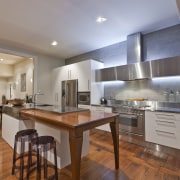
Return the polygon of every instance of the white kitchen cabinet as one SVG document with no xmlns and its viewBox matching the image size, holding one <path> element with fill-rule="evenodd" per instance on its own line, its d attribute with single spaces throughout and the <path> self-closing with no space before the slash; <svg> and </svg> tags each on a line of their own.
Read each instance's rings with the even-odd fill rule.
<svg viewBox="0 0 180 180">
<path fill-rule="evenodd" d="M 66 69 L 68 69 L 70 76 L 69 74 L 70 79 L 78 79 L 78 90 L 79 92 L 92 91 L 93 93 L 93 89 L 95 91 L 100 87 L 96 87 L 100 84 L 102 85 L 102 83 L 96 83 L 95 76 L 95 70 L 103 67 L 103 63 L 99 62 L 100 61 L 90 60 L 87 60 L 83 61 L 66 66 L 69 67 Z"/>
<path fill-rule="evenodd" d="M 64 66 L 64 67 L 66 71 L 67 78 L 65 80 L 79 79 L 78 78 L 78 64 L 76 63 L 74 64 L 72 64 Z"/>
<path fill-rule="evenodd" d="M 52 94 L 53 102 L 55 105 L 59 105 L 61 101 L 61 82 L 63 79 L 64 78 L 63 73 L 64 69 L 60 68 L 57 68 L 53 70 L 52 75 Z"/>
<path fill-rule="evenodd" d="M 91 111 L 95 111 L 102 112 L 112 113 L 112 107 L 98 106 L 94 106 L 92 104 L 91 108 Z M 98 129 L 106 131 L 111 132 L 109 124 L 104 124 L 106 125 L 102 125 L 96 128 Z"/>
<path fill-rule="evenodd" d="M 77 70 L 78 74 L 77 72 L 78 80 L 78 91 L 80 92 L 87 91 L 91 91 L 91 68 L 92 70 L 91 65 L 92 61 L 91 61 L 87 60 L 89 61 L 84 61 L 77 63 Z"/>
<path fill-rule="evenodd" d="M 61 81 L 66 80 L 74 79 L 78 79 L 78 92 L 83 92 L 90 91 L 91 97 L 91 104 L 98 104 L 100 100 L 100 97 L 102 97 L 104 93 L 104 91 L 103 84 L 100 82 L 96 82 L 95 75 L 95 70 L 103 67 L 103 63 L 93 60 L 85 60 L 87 61 L 83 61 L 76 63 L 68 65 L 54 69 L 52 73 L 52 90 L 54 102 L 56 104 L 61 104 Z"/>
<path fill-rule="evenodd" d="M 77 79 L 78 77 L 78 73 L 77 69 L 78 69 L 77 63 L 73 64 L 72 64 L 61 67 L 61 75 L 60 73 L 61 77 L 61 80 L 68 80 Z"/>
<path fill-rule="evenodd" d="M 180 114 L 174 113 L 160 112 L 156 112 L 146 111 L 145 114 L 145 140 L 151 142 L 175 148 L 180 149 L 180 130 L 179 132 L 180 126 Z"/>
<path fill-rule="evenodd" d="M 87 109 L 91 110 L 91 105 L 86 105 L 78 104 L 78 108 Z"/>
<path fill-rule="evenodd" d="M 96 77 L 95 72 L 96 70 L 101 68 L 103 67 L 103 63 L 97 61 L 91 60 L 91 77 L 90 81 L 91 89 L 90 87 L 91 97 L 91 104 L 99 104 L 100 102 L 100 98 L 104 96 L 104 86 L 102 82 L 96 82 Z"/>
<path fill-rule="evenodd" d="M 68 65 L 56 68 L 53 70 L 53 74 L 57 76 L 58 76 L 58 77 L 61 81 L 65 80 L 69 80 L 76 79 L 78 78 L 77 63 L 69 65 Z"/>
<path fill-rule="evenodd" d="M 2 137 L 13 149 L 14 147 L 14 141 L 15 135 L 18 131 L 27 129 L 31 129 L 34 128 L 34 122 L 30 120 L 20 120 L 3 113 L 2 116 Z"/>
</svg>

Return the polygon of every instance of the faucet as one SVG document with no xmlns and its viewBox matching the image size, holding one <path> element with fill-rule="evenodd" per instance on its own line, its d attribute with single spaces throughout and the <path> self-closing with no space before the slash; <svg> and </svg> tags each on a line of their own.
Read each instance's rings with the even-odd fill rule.
<svg viewBox="0 0 180 180">
<path fill-rule="evenodd" d="M 41 93 L 40 91 L 36 93 L 32 96 L 34 96 L 33 100 L 33 104 L 36 105 L 36 102 L 37 98 L 36 100 L 38 94 L 39 95 L 44 95 L 44 93 Z"/>
</svg>

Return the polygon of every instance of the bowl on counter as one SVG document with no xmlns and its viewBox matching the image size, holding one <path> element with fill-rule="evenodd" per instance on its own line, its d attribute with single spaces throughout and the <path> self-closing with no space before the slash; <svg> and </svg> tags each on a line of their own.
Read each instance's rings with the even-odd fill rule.
<svg viewBox="0 0 180 180">
<path fill-rule="evenodd" d="M 8 103 L 13 105 L 14 106 L 21 106 L 25 103 L 25 99 L 18 99 L 14 98 L 16 99 L 8 100 Z"/>
</svg>

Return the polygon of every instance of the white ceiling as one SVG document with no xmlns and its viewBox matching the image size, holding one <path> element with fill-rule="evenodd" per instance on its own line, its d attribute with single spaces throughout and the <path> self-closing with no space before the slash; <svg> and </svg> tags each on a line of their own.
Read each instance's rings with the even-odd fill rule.
<svg viewBox="0 0 180 180">
<path fill-rule="evenodd" d="M 13 65 L 17 64 L 25 60 L 27 60 L 27 58 L 14 55 L 2 53 L 0 53 L 0 60 L 0 64 Z M 1 60 L 2 58 L 3 60 L 2 62 Z"/>
<path fill-rule="evenodd" d="M 126 40 L 127 35 L 138 32 L 146 33 L 174 25 L 180 23 L 179 12 L 175 0 L 34 0 L 22 1 L 0 0 L 0 23 L 1 27 L 0 34 L 0 43 L 8 43 L 12 46 L 20 47 L 37 52 L 43 53 L 57 57 L 66 58 L 74 56 L 103 47 Z M 96 18 L 101 15 L 108 19 L 104 24 L 98 24 L 95 22 Z M 58 46 L 53 47 L 49 44 L 54 40 L 59 42 Z"/>
</svg>

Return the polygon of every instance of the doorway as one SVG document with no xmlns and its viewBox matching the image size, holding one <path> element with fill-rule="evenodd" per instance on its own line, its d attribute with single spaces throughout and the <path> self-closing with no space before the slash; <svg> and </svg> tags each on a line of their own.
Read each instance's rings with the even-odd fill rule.
<svg viewBox="0 0 180 180">
<path fill-rule="evenodd" d="M 16 99 L 14 98 L 21 99 L 25 99 L 27 95 L 33 95 L 34 89 L 34 61 L 33 57 L 28 57 L 17 55 L 5 53 L 0 53 L 0 104 L 2 104 L 2 97 L 6 97 L 7 101 L 9 99 Z"/>
</svg>

